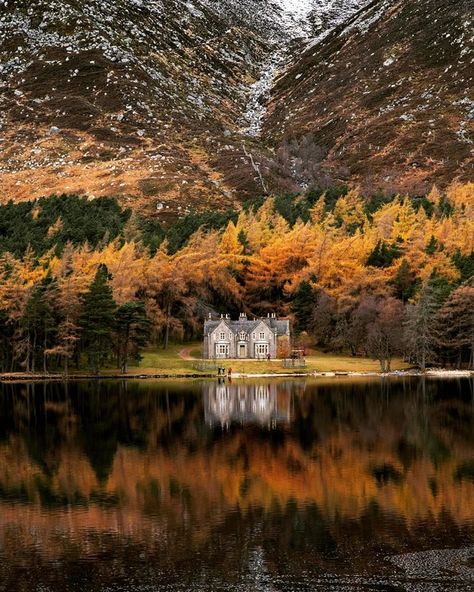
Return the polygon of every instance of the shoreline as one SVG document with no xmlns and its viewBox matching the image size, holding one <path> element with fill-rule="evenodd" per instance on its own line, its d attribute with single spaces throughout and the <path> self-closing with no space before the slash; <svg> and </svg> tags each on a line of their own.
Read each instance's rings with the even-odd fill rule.
<svg viewBox="0 0 474 592">
<path fill-rule="evenodd" d="M 271 378 L 339 378 L 343 377 L 382 378 L 422 377 L 435 378 L 467 378 L 474 377 L 474 370 L 456 370 L 432 369 L 424 372 L 413 370 L 400 370 L 387 373 L 377 372 L 332 371 L 326 372 L 298 372 L 291 373 L 287 372 L 275 373 L 232 373 L 231 377 L 227 376 L 218 376 L 213 373 L 166 373 L 168 372 L 150 374 L 142 373 L 120 374 L 73 374 L 66 376 L 62 374 L 44 374 L 16 373 L 0 374 L 0 383 L 29 382 L 55 382 L 125 380 L 129 381 L 138 380 L 166 380 L 175 379 L 179 380 L 202 379 L 248 379 Z"/>
</svg>

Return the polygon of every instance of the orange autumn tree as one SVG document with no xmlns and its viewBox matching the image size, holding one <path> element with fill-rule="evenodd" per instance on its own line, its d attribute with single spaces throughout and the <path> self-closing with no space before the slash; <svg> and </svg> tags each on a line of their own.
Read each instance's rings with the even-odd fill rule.
<svg viewBox="0 0 474 592">
<path fill-rule="evenodd" d="M 171 251 L 165 239 L 155 251 L 161 235 L 146 236 L 136 215 L 112 241 L 105 237 L 92 246 L 87 243 L 53 245 L 67 229 L 55 216 L 45 232 L 49 247 L 37 255 L 31 247 L 22 254 L 0 253 L 0 322 L 9 336 L 0 347 L 9 349 L 8 360 L 18 367 L 25 356 L 25 337 L 22 325 L 26 305 L 35 289 L 49 276 L 54 285 L 48 294 L 58 322 L 54 342 L 48 350 L 52 365 L 66 366 L 74 358 L 79 359 L 81 329 L 78 322 L 83 296 L 101 264 L 107 265 L 114 299 L 119 305 L 143 301 L 153 328 L 153 340 L 167 345 L 171 339 L 193 338 L 200 335 L 203 319 L 209 311 L 293 314 L 293 302 L 305 292 L 305 308 L 299 319 L 299 330 L 311 330 L 313 313 L 317 306 L 320 322 L 323 314 L 330 317 L 326 332 L 346 331 L 344 338 L 333 339 L 329 345 L 348 348 L 347 332 L 353 325 L 353 320 L 384 299 L 395 297 L 408 306 L 416 302 L 422 286 L 430 282 L 444 286 L 442 297 L 446 298 L 472 275 L 474 244 L 474 184 L 454 185 L 444 192 L 435 188 L 424 198 L 400 197 L 370 201 L 354 189 L 335 199 L 332 194 L 318 194 L 314 201 L 303 195 L 285 200 L 270 197 L 257 207 L 245 207 L 223 223 L 189 232 L 179 249 Z"/>
</svg>

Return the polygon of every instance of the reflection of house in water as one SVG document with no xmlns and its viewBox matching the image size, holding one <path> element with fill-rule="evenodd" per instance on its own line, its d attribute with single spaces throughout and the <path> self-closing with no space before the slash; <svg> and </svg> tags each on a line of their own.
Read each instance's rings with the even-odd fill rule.
<svg viewBox="0 0 474 592">
<path fill-rule="evenodd" d="M 292 391 L 285 388 L 283 384 L 276 383 L 264 384 L 230 384 L 222 381 L 204 384 L 204 397 L 205 415 L 206 423 L 211 426 L 217 425 L 227 426 L 233 423 L 249 424 L 253 423 L 275 428 L 276 424 L 290 423 L 291 416 Z"/>
</svg>

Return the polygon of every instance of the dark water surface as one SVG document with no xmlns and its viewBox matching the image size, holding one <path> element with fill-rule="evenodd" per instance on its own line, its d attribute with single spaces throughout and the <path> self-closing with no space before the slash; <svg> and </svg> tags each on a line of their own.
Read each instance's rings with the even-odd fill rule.
<svg viewBox="0 0 474 592">
<path fill-rule="evenodd" d="M 474 590 L 474 382 L 470 379 L 337 380 L 237 382 L 230 386 L 212 382 L 72 383 L 68 385 L 0 385 L 0 590 L 43 591 L 235 591 L 239 592 L 328 591 L 387 591 L 434 592 Z"/>
</svg>

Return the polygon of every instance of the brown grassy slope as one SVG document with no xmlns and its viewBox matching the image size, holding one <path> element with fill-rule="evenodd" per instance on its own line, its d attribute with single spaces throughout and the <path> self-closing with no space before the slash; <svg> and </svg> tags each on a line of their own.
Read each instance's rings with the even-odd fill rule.
<svg viewBox="0 0 474 592">
<path fill-rule="evenodd" d="M 365 187 L 416 193 L 426 191 L 434 183 L 444 186 L 454 179 L 468 180 L 473 178 L 474 118 L 474 17 L 474 1 L 464 0 L 448 3 L 441 0 L 422 0 L 411 2 L 376 0 L 357 17 L 303 54 L 278 82 L 274 90 L 269 113 L 265 123 L 265 132 L 277 146 L 305 137 L 310 139 L 313 152 L 306 150 L 306 159 L 312 154 L 319 165 L 315 176 L 337 180 L 351 180 Z"/>
<path fill-rule="evenodd" d="M 60 192 L 76 192 L 98 195 L 112 194 L 150 213 L 161 203 L 175 212 L 191 208 L 221 207 L 232 202 L 239 191 L 256 191 L 252 169 L 243 155 L 238 121 L 245 107 L 249 85 L 258 76 L 260 65 L 272 48 L 246 13 L 254 2 L 247 0 L 243 3 L 240 18 L 214 9 L 210 3 L 167 0 L 161 2 L 139 3 L 90 0 L 65 2 L 36 0 L 32 2 L 15 2 L 3 7 L 0 22 L 0 135 L 2 139 L 0 157 L 0 200 L 29 198 Z M 238 183 L 229 184 L 213 162 L 217 159 L 224 169 L 233 170 L 236 162 L 243 171 Z"/>
</svg>

